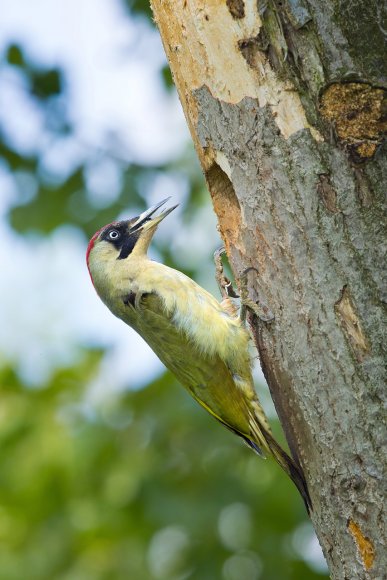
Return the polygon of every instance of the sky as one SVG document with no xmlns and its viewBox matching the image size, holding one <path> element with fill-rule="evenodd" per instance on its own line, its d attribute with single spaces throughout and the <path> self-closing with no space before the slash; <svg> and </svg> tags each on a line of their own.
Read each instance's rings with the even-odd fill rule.
<svg viewBox="0 0 387 580">
<path fill-rule="evenodd" d="M 167 160 L 179 152 L 183 142 L 187 140 L 188 134 L 177 96 L 167 97 L 162 89 L 158 73 L 161 65 L 165 63 L 165 56 L 158 33 L 141 19 L 130 20 L 120 0 L 91 0 L 56 2 L 49 0 L 1 0 L 2 14 L 0 29 L 0 46 L 22 39 L 33 59 L 47 66 L 63 64 L 68 74 L 72 118 L 78 129 L 80 139 L 96 147 L 106 132 L 118 131 L 124 142 L 131 157 L 152 162 Z"/>
<path fill-rule="evenodd" d="M 0 79 L 0 115 L 2 124 L 15 145 L 24 152 L 42 151 L 47 168 L 66 175 L 90 148 L 102 147 L 107 134 L 118 133 L 120 141 L 120 149 L 131 160 L 150 164 L 172 160 L 187 143 L 189 137 L 177 95 L 167 95 L 161 84 L 159 70 L 166 60 L 158 34 L 143 21 L 131 22 L 118 0 L 67 0 L 63 2 L 48 0 L 3 0 L 0 30 L 0 52 L 11 42 L 21 43 L 35 62 L 48 66 L 62 65 L 66 70 L 70 107 L 69 114 L 76 128 L 76 140 L 47 145 L 44 138 L 43 121 L 21 90 L 17 71 L 7 68 Z M 32 386 L 39 386 L 58 364 L 71 364 L 79 354 L 78 344 L 102 344 L 109 347 L 101 373 L 88 395 L 98 398 L 129 385 L 136 388 L 145 384 L 163 369 L 161 363 L 137 335 L 110 314 L 97 297 L 91 284 L 85 264 L 85 240 L 75 228 L 63 227 L 48 237 L 31 236 L 26 240 L 13 233 L 4 220 L 5 211 L 16 199 L 15 183 L 4 167 L 0 166 L 0 185 L 2 193 L 0 201 L 0 241 L 2 265 L 7 274 L 0 279 L 4 327 L 11 331 L 0 335 L 0 351 L 17 366 L 24 379 Z M 88 179 L 96 203 L 106 204 L 118 192 L 117 173 L 113 163 L 106 162 L 91 169 Z M 151 194 L 151 203 L 171 195 L 179 200 L 184 193 L 169 179 L 160 177 Z M 24 183 L 26 191 L 35 184 Z M 173 242 L 178 246 L 185 242 L 177 239 Z M 136 357 L 129 357 L 127 352 L 136 352 Z"/>
</svg>

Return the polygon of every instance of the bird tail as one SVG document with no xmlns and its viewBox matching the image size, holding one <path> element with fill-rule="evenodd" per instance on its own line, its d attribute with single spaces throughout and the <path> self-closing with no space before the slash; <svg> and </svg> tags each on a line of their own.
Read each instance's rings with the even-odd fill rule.
<svg viewBox="0 0 387 580">
<path fill-rule="evenodd" d="M 249 439 L 245 439 L 248 444 L 260 455 L 262 455 L 261 447 L 266 448 L 280 466 L 287 474 L 296 486 L 303 499 L 308 515 L 313 511 L 312 504 L 307 485 L 304 475 L 301 469 L 295 462 L 281 447 L 270 433 L 260 424 L 260 434 L 264 441 L 265 445 L 258 445 Z"/>
</svg>

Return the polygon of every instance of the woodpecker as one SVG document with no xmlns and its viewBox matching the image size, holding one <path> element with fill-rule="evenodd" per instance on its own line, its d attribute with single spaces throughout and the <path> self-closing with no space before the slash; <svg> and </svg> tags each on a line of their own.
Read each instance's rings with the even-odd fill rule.
<svg viewBox="0 0 387 580">
<path fill-rule="evenodd" d="M 200 405 L 227 428 L 239 436 L 259 455 L 270 454 L 290 477 L 300 491 L 309 514 L 311 507 L 309 493 L 301 469 L 273 438 L 269 424 L 255 392 L 251 369 L 251 362 L 248 346 L 250 338 L 247 329 L 229 299 L 219 301 L 183 273 L 150 259 L 147 255 L 148 248 L 158 226 L 177 206 L 158 212 L 169 198 L 153 206 L 133 219 L 114 222 L 97 231 L 88 244 L 86 259 L 92 282 L 100 298 L 113 314 L 138 332 L 165 365 Z"/>
</svg>

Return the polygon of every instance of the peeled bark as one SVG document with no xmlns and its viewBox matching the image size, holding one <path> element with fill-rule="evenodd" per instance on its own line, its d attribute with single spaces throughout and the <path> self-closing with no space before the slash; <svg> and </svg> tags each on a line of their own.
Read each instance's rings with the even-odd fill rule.
<svg viewBox="0 0 387 580">
<path fill-rule="evenodd" d="M 170 65 L 219 221 L 220 229 L 236 279 L 249 265 L 257 268 L 259 275 L 250 274 L 250 294 L 276 316 L 270 324 L 255 318 L 252 322 L 262 366 L 291 449 L 305 472 L 314 506 L 312 520 L 334 579 L 384 578 L 386 569 L 385 486 L 386 477 L 385 428 L 385 371 L 386 243 L 383 207 L 386 184 L 386 158 L 382 140 L 385 127 L 386 65 L 381 3 L 303 0 L 258 2 L 251 0 L 152 0 L 153 8 Z"/>
</svg>

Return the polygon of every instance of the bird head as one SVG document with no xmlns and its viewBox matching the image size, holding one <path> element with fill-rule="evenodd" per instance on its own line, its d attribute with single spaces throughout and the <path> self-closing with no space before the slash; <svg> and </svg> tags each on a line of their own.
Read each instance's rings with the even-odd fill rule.
<svg viewBox="0 0 387 580">
<path fill-rule="evenodd" d="M 135 256 L 139 258 L 146 256 L 149 245 L 159 223 L 177 207 L 177 205 L 167 209 L 156 215 L 157 210 L 171 198 L 167 198 L 132 219 L 114 222 L 105 226 L 96 232 L 89 242 L 86 255 L 87 264 L 90 272 L 90 267 L 92 262 L 102 262 L 114 259 L 121 260 Z"/>
</svg>

